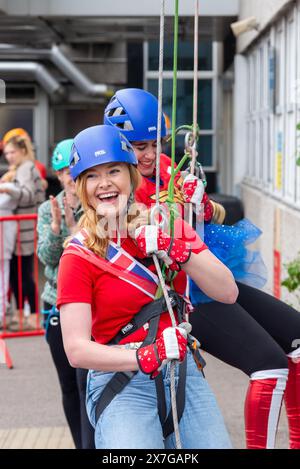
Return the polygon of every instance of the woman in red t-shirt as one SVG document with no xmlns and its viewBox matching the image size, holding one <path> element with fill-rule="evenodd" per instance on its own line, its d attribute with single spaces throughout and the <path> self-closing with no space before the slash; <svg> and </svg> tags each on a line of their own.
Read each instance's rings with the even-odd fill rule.
<svg viewBox="0 0 300 469">
<path fill-rule="evenodd" d="M 181 294 L 185 288 L 185 272 L 209 295 L 226 303 L 234 302 L 237 295 L 237 288 L 230 271 L 211 254 L 201 240 L 190 227 L 187 231 L 180 220 L 175 222 L 175 234 L 173 238 L 156 226 L 145 224 L 145 217 L 132 215 L 134 192 L 138 184 L 139 176 L 136 168 L 137 160 L 130 144 L 117 128 L 107 126 L 96 126 L 84 130 L 75 137 L 70 162 L 70 170 L 85 213 L 79 223 L 81 230 L 69 243 L 61 259 L 59 268 L 57 305 L 60 310 L 64 345 L 69 360 L 72 366 L 90 369 L 87 387 L 87 411 L 95 430 L 95 448 L 174 448 L 174 432 L 164 435 L 157 410 L 156 387 L 153 378 L 162 377 L 166 396 L 166 405 L 169 410 L 170 361 L 176 360 L 176 377 L 181 363 L 186 362 L 185 405 L 179 425 L 183 448 L 230 448 L 230 441 L 214 397 L 187 348 L 187 340 L 190 327 L 179 315 L 179 307 L 176 308 L 176 327 L 172 327 L 168 314 L 162 311 L 153 341 L 143 343 L 149 331 L 153 333 L 152 322 L 144 324 L 131 334 L 126 335 L 126 331 L 133 326 L 132 321 L 143 307 L 151 305 L 157 289 L 158 282 L 154 267 L 147 257 L 155 253 L 162 257 L 170 270 L 180 271 L 173 284 L 174 290 Z M 99 397 L 103 398 L 102 392 L 107 393 L 106 385 L 116 375 L 127 378 L 129 374 L 132 378 L 110 399 L 99 415 Z M 122 327 L 124 338 L 115 346 L 113 340 Z M 182 227 L 186 232 L 177 237 Z"/>
</svg>

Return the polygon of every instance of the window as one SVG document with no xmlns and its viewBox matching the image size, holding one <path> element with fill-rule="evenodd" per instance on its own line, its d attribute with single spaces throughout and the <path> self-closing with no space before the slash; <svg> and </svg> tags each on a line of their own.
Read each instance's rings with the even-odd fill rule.
<svg viewBox="0 0 300 469">
<path fill-rule="evenodd" d="M 55 145 L 59 141 L 74 136 L 84 128 L 90 126 L 102 124 L 104 109 L 101 109 L 101 106 L 94 107 L 62 106 L 58 106 L 53 108 L 52 117 L 53 139 L 52 145 Z"/>
<path fill-rule="evenodd" d="M 246 182 L 267 192 L 293 206 L 300 207 L 300 170 L 296 165 L 297 148 L 300 141 L 297 137 L 296 126 L 300 119 L 300 53 L 298 45 L 300 41 L 300 4 L 297 5 L 285 17 L 280 19 L 258 43 L 250 50 L 247 58 L 249 79 L 247 128 L 249 142 L 248 146 Z"/>
<path fill-rule="evenodd" d="M 7 104 L 4 106 L 0 106 L 0 121 L 1 137 L 9 130 L 13 128 L 19 127 L 24 128 L 32 137 L 33 133 L 33 107 L 26 107 L 23 105 L 19 107 L 16 105 L 11 105 Z"/>
<path fill-rule="evenodd" d="M 217 113 L 216 109 L 217 103 L 216 95 L 218 70 L 218 43 L 206 40 L 199 40 L 198 99 L 198 124 L 200 128 L 199 149 L 199 160 L 207 171 L 216 171 L 216 156 L 215 152 L 216 144 L 216 119 Z M 194 46 L 192 42 L 186 41 L 179 41 L 177 88 L 177 99 L 176 104 L 177 108 L 176 123 L 177 127 L 184 124 L 191 125 L 193 118 L 193 62 Z M 158 92 L 158 69 L 159 45 L 157 41 L 152 41 L 145 44 L 144 58 L 145 62 L 145 88 L 152 93 L 157 96 Z M 163 107 L 163 111 L 171 118 L 172 114 L 173 79 L 173 42 L 165 42 L 164 51 Z M 177 159 L 184 153 L 184 137 L 178 136 L 176 143 Z"/>
<path fill-rule="evenodd" d="M 177 99 L 176 103 L 177 113 L 176 121 L 178 126 L 186 124 L 190 124 L 193 114 L 193 80 L 179 80 L 177 86 Z M 199 96 L 198 101 L 198 124 L 202 130 L 212 130 L 212 80 L 199 80 L 198 85 L 198 92 Z M 163 83 L 163 110 L 171 119 L 172 111 L 172 94 L 173 80 L 167 78 Z M 157 96 L 158 80 L 150 79 L 148 82 L 148 91 Z"/>
<path fill-rule="evenodd" d="M 289 16 L 287 20 L 286 27 L 286 83 L 285 94 L 286 98 L 285 109 L 285 133 L 286 137 L 285 141 L 284 172 L 284 194 L 286 199 L 291 202 L 295 202 L 296 180 L 295 176 L 296 142 L 296 113 L 295 96 L 296 74 L 296 31 L 295 10 Z"/>
<path fill-rule="evenodd" d="M 194 63 L 194 45 L 189 41 L 184 41 L 180 40 L 178 44 L 178 49 L 180 52 L 178 55 L 178 70 L 193 71 Z M 211 71 L 213 68 L 213 63 L 212 42 L 201 40 L 199 43 L 199 54 L 198 52 L 199 68 L 200 71 Z M 148 45 L 148 70 L 157 71 L 159 67 L 159 43 L 156 41 L 151 41 Z M 173 42 L 165 41 L 164 46 L 164 71 L 173 71 Z"/>
</svg>

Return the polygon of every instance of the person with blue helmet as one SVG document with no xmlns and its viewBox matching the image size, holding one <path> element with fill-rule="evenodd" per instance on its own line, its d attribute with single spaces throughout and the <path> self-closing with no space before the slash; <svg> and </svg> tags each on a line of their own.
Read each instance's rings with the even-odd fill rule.
<svg viewBox="0 0 300 469">
<path fill-rule="evenodd" d="M 137 169 L 137 160 L 132 147 L 119 130 L 113 126 L 101 125 L 85 129 L 75 137 L 70 162 L 70 172 L 76 183 L 77 193 L 84 210 L 77 234 L 69 238 L 59 266 L 57 306 L 60 312 L 65 351 L 72 365 L 89 369 L 87 388 L 87 409 L 90 420 L 95 428 L 95 447 L 105 449 L 119 448 L 150 449 L 174 448 L 174 429 L 161 422 L 157 407 L 157 399 L 161 400 L 163 392 L 169 404 L 169 361 L 176 360 L 176 374 L 183 378 L 184 387 L 177 391 L 186 402 L 181 409 L 179 428 L 183 448 L 230 448 L 230 441 L 214 397 L 203 375 L 199 370 L 188 347 L 190 325 L 184 321 L 184 311 L 188 306 L 181 295 L 185 291 L 186 271 L 207 291 L 224 302 L 234 301 L 237 291 L 233 278 L 227 268 L 214 258 L 194 231 L 190 229 L 189 244 L 184 236 L 172 238 L 155 225 L 148 225 L 146 214 L 139 213 L 134 201 L 134 194 L 140 179 Z M 182 268 L 169 292 L 173 300 L 176 328 L 172 326 L 163 298 L 155 299 L 158 283 L 156 269 L 150 255 L 160 253 L 170 269 Z M 198 275 L 200 265 L 205 265 L 205 276 Z M 156 397 L 156 381 L 161 384 L 162 389 Z M 182 376 L 181 370 L 186 370 L 186 382 Z"/>
<path fill-rule="evenodd" d="M 124 136 L 130 141 L 133 146 L 138 159 L 138 169 L 143 176 L 152 176 L 155 170 L 156 159 L 157 121 L 157 113 L 158 105 L 157 100 L 150 92 L 135 88 L 130 88 L 117 91 L 105 109 L 104 116 L 104 124 L 112 125 L 120 129 Z M 164 115 L 162 116 L 161 125 L 161 136 L 163 139 L 166 135 L 166 127 Z M 163 154 L 163 160 L 165 159 Z"/>
<path fill-rule="evenodd" d="M 86 415 L 85 404 L 86 371 L 71 367 L 64 351 L 60 323 L 59 314 L 55 307 L 57 294 L 57 276 L 59 261 L 63 251 L 63 243 L 66 237 L 70 235 L 81 215 L 82 211 L 75 190 L 75 185 L 69 171 L 69 160 L 74 139 L 66 139 L 57 144 L 52 155 L 52 168 L 64 189 L 56 197 L 52 196 L 40 206 L 38 214 L 38 221 L 37 225 L 38 239 L 37 253 L 40 260 L 45 266 L 45 274 L 46 280 L 42 294 L 46 315 L 46 338 L 58 376 L 61 389 L 63 408 L 73 439 L 76 449 L 84 448 L 93 449 L 93 430 Z"/>
<path fill-rule="evenodd" d="M 240 369 L 250 377 L 250 381 L 245 404 L 245 424 L 247 448 L 274 448 L 281 403 L 284 395 L 289 423 L 291 448 L 300 448 L 300 403 L 296 396 L 300 396 L 300 364 L 295 362 L 300 355 L 300 349 L 293 350 L 293 343 L 296 338 L 296 331 L 300 330 L 300 315 L 293 308 L 252 286 L 248 285 L 241 280 L 238 284 L 239 294 L 236 304 L 225 305 L 214 301 L 198 304 L 198 293 L 194 298 L 197 305 L 196 310 L 191 316 L 193 333 L 200 341 L 204 350 L 225 362 Z M 158 103 L 156 98 L 146 91 L 130 88 L 117 91 L 106 108 L 104 114 L 104 122 L 118 127 L 131 142 L 139 161 L 138 169 L 144 177 L 141 185 L 136 194 L 136 199 L 148 206 L 155 202 L 156 127 Z M 229 252 L 224 256 L 240 267 L 237 257 L 244 256 L 245 249 L 237 249 L 241 244 L 239 238 L 248 242 L 255 232 L 247 233 L 242 221 L 238 230 L 209 223 L 218 213 L 219 223 L 223 222 L 225 214 L 221 207 L 210 201 L 204 192 L 205 240 L 213 252 Z M 195 179 L 188 179 L 181 189 L 182 181 L 179 174 L 175 191 L 176 201 L 180 203 L 189 202 L 197 204 L 201 202 L 203 191 Z M 166 200 L 170 173 L 170 159 L 162 153 L 160 172 L 161 181 L 160 194 L 160 202 Z M 162 124 L 162 138 L 166 135 Z M 234 249 L 237 253 L 232 257 Z M 252 254 L 253 260 L 258 259 Z M 259 277 L 251 274 L 254 279 Z M 281 327 L 284 320 L 285 328 Z M 254 274 L 255 270 L 249 270 Z"/>
</svg>

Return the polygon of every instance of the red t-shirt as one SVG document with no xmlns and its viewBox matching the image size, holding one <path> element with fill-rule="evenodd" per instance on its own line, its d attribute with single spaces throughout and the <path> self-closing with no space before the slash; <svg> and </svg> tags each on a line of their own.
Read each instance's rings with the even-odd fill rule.
<svg viewBox="0 0 300 469">
<path fill-rule="evenodd" d="M 94 265 L 88 261 L 70 253 L 62 257 L 60 261 L 58 276 L 57 305 L 58 309 L 64 304 L 71 303 L 91 303 L 92 315 L 92 335 L 96 342 L 104 344 L 109 342 L 133 317 L 146 304 L 152 301 L 150 297 L 135 287 Z M 184 294 L 186 283 L 186 274 L 181 270 L 174 280 L 174 288 L 179 294 Z M 121 247 L 134 257 L 142 257 L 140 252 L 131 238 L 126 238 Z M 125 338 L 121 343 L 134 342 L 139 342 L 144 340 L 147 334 L 146 329 L 142 328 Z M 158 337 L 166 327 L 172 326 L 168 311 L 161 315 L 158 332 Z M 155 268 L 153 264 L 150 268 L 155 273 Z"/>
<path fill-rule="evenodd" d="M 34 163 L 36 168 L 39 172 L 40 175 L 42 179 L 46 179 L 47 177 L 47 171 L 45 165 L 38 160 L 35 160 Z"/>
</svg>

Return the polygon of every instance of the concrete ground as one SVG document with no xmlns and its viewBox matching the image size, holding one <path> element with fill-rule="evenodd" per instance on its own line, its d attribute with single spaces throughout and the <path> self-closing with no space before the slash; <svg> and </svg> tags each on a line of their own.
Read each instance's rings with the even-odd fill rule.
<svg viewBox="0 0 300 469">
<path fill-rule="evenodd" d="M 57 376 L 44 337 L 29 337 L 25 338 L 11 339 L 5 340 L 15 367 L 9 371 L 2 363 L 0 366 L 0 448 L 69 448 L 73 447 L 71 438 L 62 409 L 60 393 Z M 243 373 L 205 354 L 205 360 L 207 361 L 206 376 L 216 395 L 227 425 L 235 448 L 244 448 L 243 403 L 248 384 L 248 379 Z M 282 412 L 276 448 L 288 448 L 288 434 L 286 418 Z"/>
</svg>

